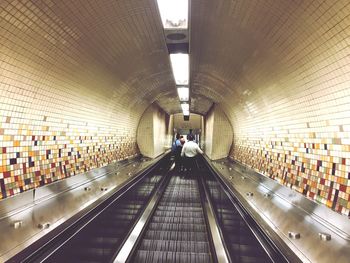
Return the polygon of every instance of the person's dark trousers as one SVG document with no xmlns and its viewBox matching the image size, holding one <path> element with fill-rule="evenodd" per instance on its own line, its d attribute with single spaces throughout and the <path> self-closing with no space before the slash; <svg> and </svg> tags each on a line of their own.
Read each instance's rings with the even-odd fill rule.
<svg viewBox="0 0 350 263">
<path fill-rule="evenodd" d="M 180 172 L 182 164 L 181 152 L 182 148 L 183 147 L 178 147 L 176 148 L 175 157 L 175 170 L 179 172 Z"/>
<path fill-rule="evenodd" d="M 195 176 L 196 172 L 197 172 L 197 168 L 196 157 L 187 157 L 185 158 L 186 164 L 186 170 L 187 170 L 186 172 L 187 176 Z"/>
</svg>

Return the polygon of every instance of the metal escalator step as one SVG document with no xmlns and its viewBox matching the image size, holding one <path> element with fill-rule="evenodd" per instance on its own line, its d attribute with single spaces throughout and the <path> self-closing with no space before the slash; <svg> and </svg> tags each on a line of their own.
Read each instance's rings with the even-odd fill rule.
<svg viewBox="0 0 350 263">
<path fill-rule="evenodd" d="M 169 240 L 186 241 L 206 241 L 208 240 L 207 233 L 205 232 L 181 232 L 165 231 L 161 231 L 147 230 L 144 237 L 146 239 Z"/>
<path fill-rule="evenodd" d="M 175 206 L 177 207 L 169 206 L 163 206 L 159 205 L 157 208 L 157 210 L 162 211 L 195 211 L 193 212 L 199 211 L 203 211 L 202 207 L 198 206 L 200 207 L 193 207 L 185 206 L 187 207 Z"/>
<path fill-rule="evenodd" d="M 206 223 L 204 219 L 205 218 L 192 218 L 174 217 L 156 217 L 156 216 L 152 218 L 152 222 L 159 223 L 168 223 L 181 224 L 179 223 L 186 224 L 204 224 Z"/>
<path fill-rule="evenodd" d="M 204 216 L 197 180 L 180 179 L 177 175 L 171 178 L 171 179 L 154 213 L 139 245 L 138 249 L 134 255 L 132 262 L 212 262 L 212 258 L 210 252 L 206 222 Z"/>
<path fill-rule="evenodd" d="M 148 228 L 150 230 L 169 231 L 185 231 L 198 232 L 202 232 L 207 231 L 207 229 L 205 224 L 197 224 L 199 223 L 193 224 L 185 224 L 181 223 L 176 224 L 162 223 L 162 224 L 151 222 Z"/>
<path fill-rule="evenodd" d="M 165 262 L 184 263 L 208 263 L 212 262 L 211 259 L 211 255 L 206 253 L 185 253 L 173 252 L 153 251 L 149 251 L 139 250 L 136 254 L 134 260 L 133 258 L 133 262 L 142 263 L 161 263 Z"/>
<path fill-rule="evenodd" d="M 197 203 L 191 202 L 162 202 L 161 200 L 160 205 L 163 206 L 180 207 L 200 207 L 200 208 L 202 207 L 200 202 L 195 202 Z"/>
<path fill-rule="evenodd" d="M 182 210 L 176 211 L 162 211 L 156 210 L 154 214 L 156 216 L 162 217 L 160 216 L 167 217 L 195 217 L 193 218 L 203 217 L 203 212 L 201 211 L 180 211 Z"/>
<path fill-rule="evenodd" d="M 166 240 L 168 241 L 160 240 L 155 240 L 143 239 L 141 244 L 140 245 L 139 249 L 142 250 L 163 251 L 184 252 L 203 253 L 207 253 L 209 250 L 209 243 L 207 242 L 200 242 L 182 241 Z"/>
</svg>

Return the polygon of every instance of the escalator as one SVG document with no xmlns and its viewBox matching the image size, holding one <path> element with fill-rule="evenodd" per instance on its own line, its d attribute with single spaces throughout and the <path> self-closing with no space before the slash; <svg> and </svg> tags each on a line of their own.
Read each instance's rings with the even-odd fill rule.
<svg viewBox="0 0 350 263">
<path fill-rule="evenodd" d="M 243 263 L 262 262 L 301 262 L 295 257 L 289 259 L 284 256 L 284 252 L 276 247 L 252 218 L 232 197 L 222 183 L 202 158 L 199 162 L 199 169 L 196 174 L 186 177 L 174 171 L 168 171 L 171 165 L 170 159 L 164 160 L 123 194 L 112 200 L 95 214 L 89 215 L 88 220 L 84 220 L 72 228 L 59 234 L 57 238 L 36 250 L 27 249 L 26 253 L 15 257 L 7 262 L 86 262 L 90 263 L 105 262 L 135 262 L 139 263 L 176 262 L 200 263 L 219 262 L 239 262 Z M 137 230 L 136 236 L 132 234 Z"/>
<path fill-rule="evenodd" d="M 149 200 L 159 185 L 164 180 L 168 170 L 172 163 L 167 155 L 161 161 L 142 174 L 132 182 L 128 184 L 98 206 L 94 208 L 67 228 L 61 231 L 57 230 L 52 231 L 49 235 L 56 232 L 53 237 L 44 237 L 26 249 L 7 261 L 8 262 L 43 262 L 86 263 L 109 262 L 114 258 L 133 226 L 140 216 Z"/>
<path fill-rule="evenodd" d="M 262 263 L 273 262 L 268 256 L 255 236 L 229 198 L 222 189 L 218 181 L 213 180 L 213 178 L 207 177 L 205 179 L 206 186 L 208 187 L 209 193 L 218 222 L 222 230 L 223 237 L 232 262 L 250 263 L 257 262 Z"/>
<path fill-rule="evenodd" d="M 174 175 L 171 179 L 151 219 L 138 248 L 129 262 L 137 262 L 141 263 L 152 262 L 200 262 L 204 263 L 213 261 L 210 249 L 209 237 L 200 196 L 198 181 L 192 178 L 183 179 L 178 175 Z"/>
<path fill-rule="evenodd" d="M 84 228 L 84 230 L 77 234 L 47 258 L 45 262 L 76 262 L 84 262 L 88 263 L 99 262 L 106 262 L 110 261 L 118 248 L 119 248 L 128 232 L 139 215 L 150 196 L 153 190 L 160 181 L 161 176 L 156 174 L 147 178 L 139 185 L 128 191 L 122 199 L 112 205 L 98 216 L 98 217 Z"/>
</svg>

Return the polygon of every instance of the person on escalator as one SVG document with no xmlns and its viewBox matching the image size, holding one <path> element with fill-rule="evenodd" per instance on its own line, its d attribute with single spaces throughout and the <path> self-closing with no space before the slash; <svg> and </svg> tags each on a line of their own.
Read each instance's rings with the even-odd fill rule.
<svg viewBox="0 0 350 263">
<path fill-rule="evenodd" d="M 180 134 L 176 134 L 176 139 L 173 145 L 173 150 L 175 158 L 175 170 L 180 172 L 182 164 L 181 163 L 181 158 L 182 144 L 180 138 Z"/>
<path fill-rule="evenodd" d="M 186 141 L 183 135 L 181 135 L 180 138 L 181 145 L 183 146 Z"/>
<path fill-rule="evenodd" d="M 194 142 L 194 135 L 190 134 L 188 136 L 188 141 L 183 145 L 181 153 L 181 157 L 184 157 L 184 163 L 185 169 L 188 175 L 190 172 L 194 173 L 197 171 L 197 167 L 196 156 L 199 154 L 203 154 L 203 152 L 200 148 L 197 143 Z"/>
</svg>

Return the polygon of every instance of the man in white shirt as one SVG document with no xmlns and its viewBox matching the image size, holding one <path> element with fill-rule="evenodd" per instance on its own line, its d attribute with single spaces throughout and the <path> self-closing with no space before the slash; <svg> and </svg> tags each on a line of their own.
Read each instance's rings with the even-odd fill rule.
<svg viewBox="0 0 350 263">
<path fill-rule="evenodd" d="M 197 170 L 196 157 L 199 154 L 203 154 L 203 151 L 199 148 L 198 144 L 193 141 L 194 139 L 194 137 L 191 133 L 188 137 L 188 141 L 183 145 L 181 153 L 181 157 L 184 157 L 185 159 L 185 167 L 187 171 L 188 172 L 192 171 L 193 172 Z"/>
</svg>

